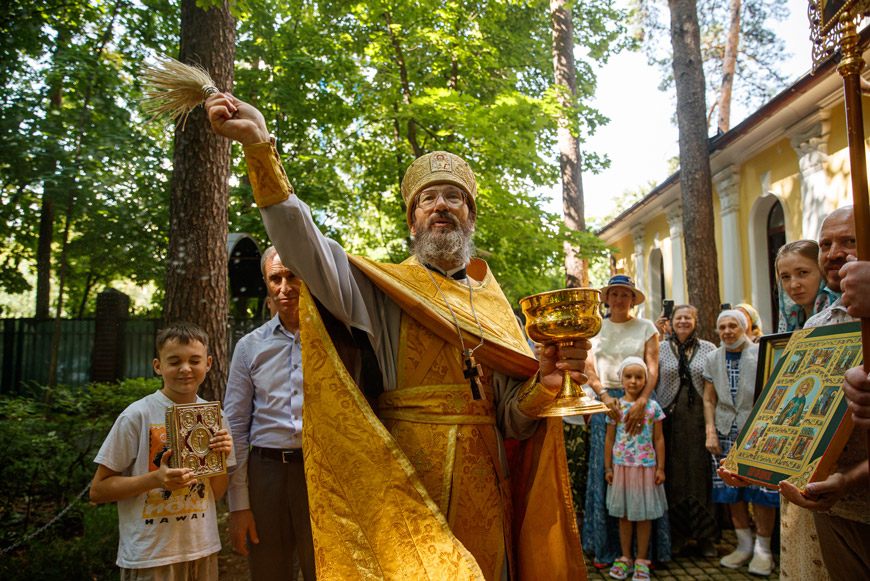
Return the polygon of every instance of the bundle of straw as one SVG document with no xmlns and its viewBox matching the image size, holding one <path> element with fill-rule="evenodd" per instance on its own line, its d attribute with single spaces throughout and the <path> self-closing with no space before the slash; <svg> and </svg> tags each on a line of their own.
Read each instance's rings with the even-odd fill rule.
<svg viewBox="0 0 870 581">
<path fill-rule="evenodd" d="M 155 65 L 148 65 L 142 68 L 143 80 L 146 86 L 145 97 L 142 101 L 145 110 L 154 117 L 167 115 L 176 120 L 176 126 L 180 123 L 183 131 L 188 117 L 193 108 L 203 103 L 208 96 L 219 91 L 206 70 L 198 65 L 187 65 L 167 56 L 159 56 Z"/>
</svg>

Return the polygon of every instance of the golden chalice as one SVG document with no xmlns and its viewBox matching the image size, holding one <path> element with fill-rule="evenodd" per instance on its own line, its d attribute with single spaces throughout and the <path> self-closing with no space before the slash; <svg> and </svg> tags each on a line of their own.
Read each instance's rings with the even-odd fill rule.
<svg viewBox="0 0 870 581">
<path fill-rule="evenodd" d="M 571 345 L 575 339 L 594 337 L 600 331 L 602 323 L 600 295 L 599 290 L 587 288 L 573 288 L 548 292 L 527 297 L 520 301 L 520 305 L 526 318 L 526 330 L 531 340 L 544 344 Z M 561 390 L 554 401 L 537 414 L 543 417 L 557 417 L 573 415 L 588 415 L 608 411 L 607 406 L 587 396 L 583 390 L 574 383 L 567 372 L 564 371 Z"/>
</svg>

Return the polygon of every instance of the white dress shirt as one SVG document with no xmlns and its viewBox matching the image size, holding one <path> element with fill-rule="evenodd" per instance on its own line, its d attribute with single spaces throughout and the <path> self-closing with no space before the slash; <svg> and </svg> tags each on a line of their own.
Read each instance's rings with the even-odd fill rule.
<svg viewBox="0 0 870 581">
<path fill-rule="evenodd" d="M 224 406 L 232 431 L 237 465 L 230 474 L 228 496 L 231 512 L 250 508 L 248 495 L 247 468 L 250 446 L 279 449 L 302 448 L 302 405 L 303 381 L 299 333 L 292 334 L 285 330 L 276 314 L 271 320 L 243 337 L 236 345 L 229 373 Z"/>
</svg>

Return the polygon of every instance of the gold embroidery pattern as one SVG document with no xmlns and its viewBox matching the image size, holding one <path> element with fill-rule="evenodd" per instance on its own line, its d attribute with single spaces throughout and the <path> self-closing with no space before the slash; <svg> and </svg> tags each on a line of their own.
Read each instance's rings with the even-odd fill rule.
<svg viewBox="0 0 870 581">
<path fill-rule="evenodd" d="M 300 304 L 300 331 L 303 344 L 303 365 L 305 369 L 303 415 L 303 446 L 318 579 L 327 581 L 353 579 L 455 579 L 481 581 L 484 577 L 473 557 L 451 531 L 442 513 L 427 491 L 412 464 L 371 409 L 339 359 L 307 290 L 303 288 Z M 431 460 L 436 455 L 427 450 L 427 455 Z"/>
<path fill-rule="evenodd" d="M 420 157 L 409 166 L 402 181 L 401 190 L 403 199 L 408 209 L 409 217 L 412 206 L 412 198 L 417 192 L 431 184 L 450 183 L 458 186 L 470 194 L 472 205 L 474 205 L 477 193 L 477 185 L 473 172 L 470 167 L 463 159 L 456 155 L 448 152 L 436 151 Z"/>
<path fill-rule="evenodd" d="M 406 343 L 398 349 L 404 358 L 398 364 L 400 377 L 416 378 L 418 385 L 399 385 L 397 390 L 384 393 L 379 400 L 379 415 L 385 422 L 401 448 L 413 459 L 424 455 L 435 462 L 436 466 L 418 475 L 432 498 L 446 513 L 453 533 L 474 556 L 486 579 L 492 580 L 500 578 L 505 552 L 505 513 L 495 463 L 491 450 L 497 450 L 498 443 L 495 428 L 494 394 L 491 387 L 492 373 L 487 369 L 481 379 L 487 399 L 476 401 L 472 399 L 468 383 L 463 381 L 461 362 L 458 350 L 409 317 L 403 316 L 401 336 Z M 431 362 L 424 368 L 420 367 L 423 360 Z"/>
<path fill-rule="evenodd" d="M 493 368 L 513 377 L 529 377 L 537 371 L 538 365 L 503 293 L 483 261 L 476 259 L 471 263 L 486 271 L 479 286 L 473 287 L 475 308 L 484 332 L 485 343 L 474 355 L 486 367 Z M 458 344 L 455 325 L 442 297 L 414 256 L 400 264 L 377 263 L 364 258 L 349 255 L 351 262 L 365 273 L 374 283 L 416 320 L 422 321 L 430 331 L 449 342 Z M 469 305 L 467 285 L 442 277 L 437 279 L 442 291 L 453 308 L 467 343 L 477 344 L 479 332 Z"/>
<path fill-rule="evenodd" d="M 276 150 L 271 143 L 260 143 L 243 146 L 248 168 L 248 173 L 257 207 L 265 207 L 279 203 L 289 198 L 293 191 Z"/>
</svg>

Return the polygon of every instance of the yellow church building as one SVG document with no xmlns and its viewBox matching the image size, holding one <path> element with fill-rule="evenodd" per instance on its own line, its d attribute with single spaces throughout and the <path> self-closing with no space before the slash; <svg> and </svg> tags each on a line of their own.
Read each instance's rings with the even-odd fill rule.
<svg viewBox="0 0 870 581">
<path fill-rule="evenodd" d="M 777 249 L 785 243 L 804 238 L 817 240 L 821 220 L 832 210 L 852 202 L 842 79 L 836 71 L 836 63 L 832 58 L 813 73 L 806 74 L 728 132 L 709 139 L 711 171 L 713 175 L 715 230 L 721 301 L 731 303 L 749 302 L 759 310 L 764 332 L 775 332 L 777 315 L 774 259 Z M 661 315 L 661 299 L 674 299 L 677 305 L 688 301 L 679 170 L 596 234 L 615 250 L 611 260 L 612 271 L 631 275 L 648 298 L 639 315 L 654 319 Z M 863 100 L 865 135 L 870 135 L 870 97 Z M 870 38 L 867 29 L 861 36 L 862 43 Z M 863 58 L 870 63 L 870 49 Z"/>
</svg>

